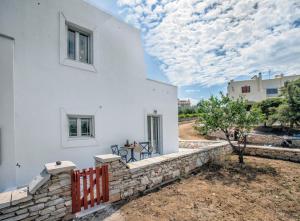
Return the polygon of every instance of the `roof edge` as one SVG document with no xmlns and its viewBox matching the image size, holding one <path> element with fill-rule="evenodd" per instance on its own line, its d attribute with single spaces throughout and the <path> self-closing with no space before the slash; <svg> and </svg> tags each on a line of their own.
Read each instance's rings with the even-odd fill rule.
<svg viewBox="0 0 300 221">
<path fill-rule="evenodd" d="M 148 78 L 146 78 L 146 80 L 161 84 L 173 87 L 177 88 L 177 86 L 170 83 L 168 83 L 156 80 Z"/>
</svg>

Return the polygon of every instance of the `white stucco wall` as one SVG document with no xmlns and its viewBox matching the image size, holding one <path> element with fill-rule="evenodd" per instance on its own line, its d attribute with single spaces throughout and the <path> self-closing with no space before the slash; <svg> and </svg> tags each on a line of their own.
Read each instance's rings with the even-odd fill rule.
<svg viewBox="0 0 300 221">
<path fill-rule="evenodd" d="M 14 119 L 13 78 L 13 59 L 14 55 L 13 53 L 14 43 L 12 39 L 0 35 L 0 191 L 3 186 L 7 187 L 14 186 L 16 181 L 16 173 L 14 145 Z"/>
<path fill-rule="evenodd" d="M 276 88 L 278 89 L 278 92 L 277 97 L 280 93 L 280 88 L 284 87 L 284 83 L 287 81 L 292 81 L 297 79 L 300 78 L 300 75 L 295 75 L 291 76 L 279 76 L 273 79 L 262 79 L 261 77 L 257 77 L 250 80 L 238 81 L 231 81 L 228 83 L 227 90 L 229 97 L 236 99 L 240 97 L 244 97 L 246 99 L 251 102 L 259 102 L 266 99 L 270 97 L 276 97 L 276 95 L 267 95 L 266 92 L 267 89 Z M 250 86 L 250 93 L 242 93 L 242 89 L 240 88 L 243 86 Z"/>
<path fill-rule="evenodd" d="M 97 154 L 110 153 L 110 145 L 115 144 L 123 145 L 127 138 L 131 141 L 147 141 L 146 116 L 156 110 L 163 120 L 163 153 L 177 152 L 178 148 L 177 115 L 177 87 L 146 80 L 145 68 L 142 45 L 139 31 L 123 23 L 80 0 L 64 0 L 46 1 L 26 0 L 22 1 L 12 0 L 1 0 L 0 5 L 0 32 L 15 39 L 14 83 L 15 127 L 15 159 L 11 158 L 14 163 L 18 163 L 22 166 L 16 169 L 16 184 L 21 185 L 27 182 L 40 171 L 41 167 L 47 162 L 59 160 L 71 160 L 81 168 L 93 165 L 93 156 Z M 79 22 L 79 25 L 92 27 L 94 40 L 94 65 L 96 72 L 88 71 L 73 67 L 62 65 L 60 57 L 61 35 L 60 31 L 61 13 L 68 19 Z M 74 147 L 66 147 L 63 136 L 65 125 L 64 116 L 69 113 L 90 114 L 95 115 L 95 140 L 91 142 L 80 142 Z M 0 190 L 7 187 L 1 183 Z"/>
</svg>

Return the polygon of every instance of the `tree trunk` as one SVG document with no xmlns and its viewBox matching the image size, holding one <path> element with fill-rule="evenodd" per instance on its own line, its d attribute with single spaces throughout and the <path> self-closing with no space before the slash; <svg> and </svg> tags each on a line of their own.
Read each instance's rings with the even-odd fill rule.
<svg viewBox="0 0 300 221">
<path fill-rule="evenodd" d="M 243 138 L 243 146 L 242 148 L 240 144 L 238 144 L 238 146 L 233 145 L 233 144 L 230 139 L 230 137 L 228 131 L 223 131 L 228 142 L 230 144 L 234 151 L 239 157 L 239 162 L 240 164 L 244 164 L 244 153 L 246 146 L 247 139 L 247 135 L 244 135 Z"/>
<path fill-rule="evenodd" d="M 293 129 L 294 127 L 294 122 L 292 121 L 290 121 L 290 129 Z"/>
<path fill-rule="evenodd" d="M 243 138 L 243 147 L 240 147 L 239 150 L 239 154 L 238 152 L 239 156 L 239 162 L 240 164 L 244 164 L 244 154 L 246 147 L 247 139 L 247 135 L 244 135 Z"/>
<path fill-rule="evenodd" d="M 241 151 L 240 150 L 239 157 L 239 162 L 240 164 L 244 164 L 243 152 Z"/>
<path fill-rule="evenodd" d="M 233 149 L 234 151 L 236 148 L 233 144 L 230 139 L 230 136 L 228 132 L 226 131 L 227 132 L 223 131 L 228 142 Z"/>
</svg>

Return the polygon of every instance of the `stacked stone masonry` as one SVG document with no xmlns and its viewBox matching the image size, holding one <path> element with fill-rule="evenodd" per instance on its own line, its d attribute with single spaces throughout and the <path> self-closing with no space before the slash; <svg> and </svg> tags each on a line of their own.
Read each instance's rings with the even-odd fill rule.
<svg viewBox="0 0 300 221">
<path fill-rule="evenodd" d="M 282 136 L 272 135 L 268 134 L 264 134 L 250 133 L 247 138 L 247 143 L 255 145 L 267 145 L 276 146 L 280 147 L 284 141 L 284 140 L 288 139 L 292 141 L 291 147 L 295 148 L 299 148 L 300 146 L 300 139 L 296 139 L 292 137 Z M 210 137 L 219 139 L 226 140 L 226 138 L 223 132 L 219 131 L 215 132 L 211 132 L 209 135 Z M 233 139 L 233 136 L 230 137 Z"/>
<path fill-rule="evenodd" d="M 232 151 L 228 144 L 224 143 L 217 143 L 196 149 L 180 148 L 178 153 L 174 153 L 151 158 L 127 164 L 121 161 L 120 157 L 112 154 L 96 156 L 95 159 L 96 166 L 109 165 L 109 180 L 110 202 L 113 202 L 135 196 L 184 176 L 199 168 L 203 165 L 209 162 L 219 162 L 223 160 L 226 155 L 231 153 Z M 59 163 L 50 163 L 45 165 L 45 169 L 26 187 L 8 192 L 0 193 L 0 221 L 16 221 L 21 220 L 25 221 L 34 220 L 38 221 L 47 220 L 72 220 L 74 216 L 71 211 L 72 207 L 71 188 L 71 172 L 76 166 L 71 162 L 67 161 L 63 161 Z"/>
<path fill-rule="evenodd" d="M 249 134 L 247 138 L 248 143 L 252 144 L 261 145 L 268 145 L 277 146 L 281 146 L 282 142 L 284 141 L 284 137 L 282 136 L 271 135 L 257 134 Z"/>
<path fill-rule="evenodd" d="M 281 148 L 277 147 L 257 146 L 251 145 L 247 145 L 247 147 L 245 150 L 245 154 L 247 155 L 256 156 L 274 159 L 286 160 L 294 162 L 300 162 L 300 149 Z"/>
<path fill-rule="evenodd" d="M 108 163 L 110 176 L 109 178 L 110 194 L 110 201 L 113 202 L 135 196 L 174 180 L 187 175 L 193 171 L 199 168 L 203 165 L 211 161 L 218 162 L 222 161 L 226 155 L 232 153 L 232 150 L 228 144 L 223 142 L 224 143 L 214 144 L 208 147 L 199 149 L 179 149 L 179 153 L 175 153 L 147 159 L 144 160 L 126 164 L 122 162 L 118 156 L 114 155 L 106 156 L 108 155 L 100 155 L 95 157 L 95 162 L 96 166 L 101 166 Z"/>
<path fill-rule="evenodd" d="M 59 167 L 59 170 L 55 169 L 54 164 L 46 166 L 45 170 L 41 173 L 44 176 L 38 176 L 38 179 L 34 180 L 29 186 L 9 192 L 0 193 L 0 220 L 11 221 L 23 220 L 25 221 L 34 220 L 38 221 L 47 220 L 69 220 L 73 218 L 71 212 L 71 170 L 76 166 L 70 162 L 68 162 L 66 167 L 64 163 Z"/>
<path fill-rule="evenodd" d="M 180 140 L 179 143 L 179 147 L 182 148 L 197 149 L 209 146 L 215 144 L 219 144 L 225 142 L 223 141 L 206 140 Z"/>
</svg>

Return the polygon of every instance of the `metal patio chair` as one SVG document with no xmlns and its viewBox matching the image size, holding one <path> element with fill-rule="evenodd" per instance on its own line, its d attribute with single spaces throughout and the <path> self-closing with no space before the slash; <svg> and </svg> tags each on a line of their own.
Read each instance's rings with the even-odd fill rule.
<svg viewBox="0 0 300 221">
<path fill-rule="evenodd" d="M 127 162 L 127 158 L 128 152 L 127 150 L 121 147 L 120 149 L 118 146 L 119 145 L 111 145 L 111 149 L 113 154 L 120 156 L 122 160 L 125 160 L 123 161 Z"/>
<path fill-rule="evenodd" d="M 150 142 L 139 142 L 139 144 L 141 148 L 140 155 L 140 159 L 144 159 L 146 157 L 144 156 L 151 157 L 152 155 L 153 149 L 150 145 Z"/>
</svg>

